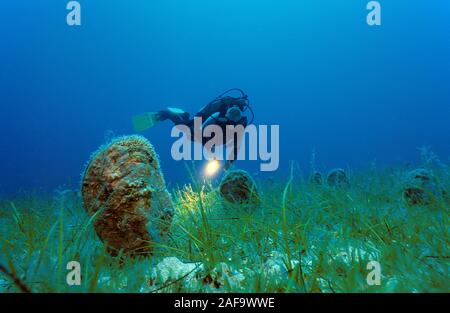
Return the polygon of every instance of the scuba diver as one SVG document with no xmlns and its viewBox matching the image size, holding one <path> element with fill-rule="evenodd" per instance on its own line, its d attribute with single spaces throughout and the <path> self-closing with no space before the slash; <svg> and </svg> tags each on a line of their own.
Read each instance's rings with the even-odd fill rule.
<svg viewBox="0 0 450 313">
<path fill-rule="evenodd" d="M 140 132 L 153 127 L 156 123 L 169 120 L 176 126 L 186 126 L 190 131 L 187 135 L 191 141 L 200 142 L 204 146 L 210 139 L 203 136 L 203 129 L 210 125 L 215 125 L 221 128 L 224 136 L 222 143 L 227 145 L 226 131 L 227 133 L 227 126 L 243 126 L 244 130 L 248 125 L 253 123 L 254 113 L 250 105 L 248 97 L 241 89 L 235 88 L 227 91 L 220 95 L 204 107 L 191 118 L 190 114 L 178 108 L 170 108 L 156 112 L 147 113 L 135 117 L 133 121 L 135 130 Z M 233 156 L 229 157 L 223 169 L 228 170 L 232 164 L 237 158 L 243 134 L 238 134 L 237 139 L 233 138 Z M 248 110 L 251 112 L 252 117 L 250 122 L 244 113 Z M 201 117 L 202 125 L 196 125 L 195 120 Z M 241 95 L 234 97 L 229 94 L 236 91 Z M 201 138 L 194 135 L 192 134 L 200 134 Z"/>
</svg>

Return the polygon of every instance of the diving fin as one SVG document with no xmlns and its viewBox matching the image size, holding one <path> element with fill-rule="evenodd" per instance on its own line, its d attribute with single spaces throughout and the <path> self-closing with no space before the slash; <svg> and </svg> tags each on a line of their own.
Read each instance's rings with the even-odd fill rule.
<svg viewBox="0 0 450 313">
<path fill-rule="evenodd" d="M 151 128 L 156 124 L 159 122 L 158 115 L 158 113 L 152 112 L 148 112 L 143 114 L 139 115 L 133 117 L 133 122 L 134 130 L 137 132 L 141 132 Z"/>
</svg>

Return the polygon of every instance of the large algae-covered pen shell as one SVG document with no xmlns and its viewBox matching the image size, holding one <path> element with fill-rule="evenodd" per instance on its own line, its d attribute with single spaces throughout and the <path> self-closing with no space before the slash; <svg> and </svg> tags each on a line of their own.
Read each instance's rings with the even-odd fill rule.
<svg viewBox="0 0 450 313">
<path fill-rule="evenodd" d="M 260 202 L 259 194 L 255 182 L 252 178 L 246 171 L 240 170 L 235 170 L 227 173 L 222 180 L 220 184 L 219 189 L 221 195 L 226 202 L 230 204 L 258 206 Z"/>
<path fill-rule="evenodd" d="M 350 186 L 350 181 L 345 170 L 340 168 L 338 168 L 330 171 L 327 177 L 327 182 L 330 187 L 345 188 L 349 188 Z"/>
<path fill-rule="evenodd" d="M 101 240 L 106 244 L 109 252 L 115 256 L 121 251 L 134 256 L 151 253 L 153 244 L 161 239 L 169 229 L 174 210 L 174 206 L 164 180 L 160 167 L 158 157 L 152 145 L 142 136 L 127 136 L 114 139 L 108 144 L 101 147 L 92 157 L 83 175 L 81 191 L 85 208 L 90 215 L 99 214 L 95 217 L 94 226 L 96 231 Z"/>
<path fill-rule="evenodd" d="M 407 205 L 407 206 L 426 205 L 430 205 L 441 200 L 445 201 L 447 196 L 445 191 L 432 171 L 427 169 L 419 168 L 409 172 L 405 175 L 403 185 L 403 198 Z"/>
</svg>

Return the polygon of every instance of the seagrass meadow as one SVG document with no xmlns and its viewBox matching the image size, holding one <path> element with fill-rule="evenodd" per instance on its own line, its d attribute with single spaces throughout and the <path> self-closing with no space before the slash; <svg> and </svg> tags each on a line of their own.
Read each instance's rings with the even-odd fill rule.
<svg viewBox="0 0 450 313">
<path fill-rule="evenodd" d="M 171 190 L 175 211 L 168 236 L 159 242 L 152 242 L 152 255 L 130 257 L 123 253 L 112 257 L 95 232 L 93 225 L 100 214 L 90 216 L 86 213 L 78 191 L 60 190 L 53 196 L 30 195 L 12 199 L 2 199 L 0 206 L 0 292 L 124 292 L 139 293 L 220 292 L 340 293 L 355 292 L 446 292 L 450 291 L 449 268 L 449 203 L 447 197 L 437 198 L 425 205 L 405 205 L 402 178 L 411 168 L 401 167 L 380 169 L 374 166 L 366 170 L 348 171 L 350 186 L 338 188 L 312 183 L 293 167 L 291 174 L 285 181 L 269 180 L 256 180 L 260 202 L 258 207 L 224 207 L 217 181 L 193 181 L 189 184 Z M 450 187 L 449 165 L 425 161 L 421 166 L 432 171 L 445 191 Z M 381 265 L 380 284 L 368 285 L 368 264 L 374 261 Z M 66 265 L 73 261 L 78 262 L 81 275 L 80 284 L 69 284 L 72 269 Z"/>
<path fill-rule="evenodd" d="M 81 293 L 85 299 L 92 293 L 115 293 L 104 302 L 126 305 L 116 293 L 137 293 L 150 311 L 159 301 L 151 302 L 140 294 L 157 294 L 154 298 L 188 299 L 183 293 L 197 293 L 191 298 L 235 298 L 232 294 L 278 293 L 281 298 L 299 298 L 290 294 L 377 293 L 450 293 L 449 211 L 450 207 L 450 0 L 349 0 L 193 0 L 73 1 L 66 0 L 0 1 L 0 277 L 0 297 L 19 299 L 15 293 L 46 293 L 55 308 L 53 293 Z M 361 306 L 352 300 L 341 302 L 347 309 L 373 306 L 360 296 Z M 199 309 L 221 310 L 219 301 L 211 302 Z M 286 303 L 275 298 L 274 310 L 283 310 Z M 325 302 L 334 308 L 335 302 L 314 300 L 314 308 Z M 293 299 L 299 308 L 305 308 L 303 300 Z M 182 309 L 172 302 L 166 309 Z M 61 308 L 72 307 L 64 298 Z M 84 299 L 76 302 L 91 308 Z M 134 301 L 128 310 L 138 306 Z"/>
</svg>

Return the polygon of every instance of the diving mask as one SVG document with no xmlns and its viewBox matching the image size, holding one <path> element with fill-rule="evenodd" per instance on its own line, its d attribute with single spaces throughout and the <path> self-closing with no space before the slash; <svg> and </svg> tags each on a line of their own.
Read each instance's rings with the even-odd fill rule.
<svg viewBox="0 0 450 313">
<path fill-rule="evenodd" d="M 243 113 L 242 112 L 239 107 L 235 106 L 233 106 L 227 110 L 226 115 L 225 115 L 227 119 L 231 121 L 236 123 L 240 121 L 242 118 Z"/>
</svg>

